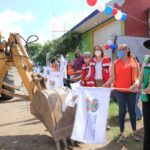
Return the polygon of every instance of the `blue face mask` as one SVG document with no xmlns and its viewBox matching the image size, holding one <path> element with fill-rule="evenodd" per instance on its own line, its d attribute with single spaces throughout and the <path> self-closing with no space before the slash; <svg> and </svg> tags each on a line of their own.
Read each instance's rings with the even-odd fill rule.
<svg viewBox="0 0 150 150">
<path fill-rule="evenodd" d="M 118 50 L 117 53 L 117 57 L 120 58 L 120 59 L 125 57 L 125 50 Z"/>
</svg>

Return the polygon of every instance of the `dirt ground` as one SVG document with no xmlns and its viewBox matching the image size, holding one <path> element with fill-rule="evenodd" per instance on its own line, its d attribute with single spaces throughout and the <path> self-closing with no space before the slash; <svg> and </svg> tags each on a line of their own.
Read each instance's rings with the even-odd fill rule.
<svg viewBox="0 0 150 150">
<path fill-rule="evenodd" d="M 46 129 L 42 123 L 33 116 L 31 115 L 29 106 L 30 102 L 21 99 L 15 98 L 11 99 L 13 100 L 7 101 L 1 101 L 0 106 L 0 150 L 56 150 L 55 143 L 48 132 L 47 133 Z M 117 127 L 112 125 L 111 131 L 108 131 L 108 138 L 106 145 L 94 145 L 80 144 L 80 147 L 74 147 L 73 150 L 142 150 L 142 144 L 136 142 L 131 139 L 131 136 L 129 132 L 128 139 L 125 143 L 118 143 L 115 139 L 116 137 L 111 138 L 113 137 L 109 135 L 116 131 L 115 130 L 119 131 L 118 126 Z M 141 135 L 143 134 L 142 123 L 138 121 L 138 131 Z M 16 84 L 20 84 L 21 82 L 17 76 L 15 76 L 17 80 Z M 127 126 L 129 126 L 129 123 L 127 123 Z M 132 142 L 129 141 L 131 140 Z"/>
</svg>

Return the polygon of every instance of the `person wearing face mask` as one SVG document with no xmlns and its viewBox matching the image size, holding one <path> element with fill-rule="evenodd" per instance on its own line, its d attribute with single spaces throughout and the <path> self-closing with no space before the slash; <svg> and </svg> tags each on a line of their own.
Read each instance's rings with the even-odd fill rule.
<svg viewBox="0 0 150 150">
<path fill-rule="evenodd" d="M 95 75 L 94 80 L 95 78 L 95 83 L 96 87 L 100 87 L 106 82 L 107 82 L 110 76 L 111 61 L 110 57 L 106 57 L 106 55 L 104 53 L 102 46 L 98 45 L 94 47 L 93 51 L 95 66 Z M 110 126 L 108 122 L 106 129 L 109 130 L 110 130 Z"/>
<path fill-rule="evenodd" d="M 132 135 L 133 138 L 137 141 L 141 140 L 141 138 L 136 132 L 136 116 L 135 112 L 136 98 L 136 92 L 132 92 L 130 89 L 131 87 L 135 82 L 139 75 L 139 67 L 137 61 L 131 55 L 131 53 L 127 45 L 125 44 L 121 44 L 120 46 L 119 44 L 117 51 L 117 56 L 119 58 L 115 61 L 114 62 L 112 66 L 111 73 L 109 80 L 102 86 L 107 87 L 109 87 L 113 82 L 115 90 L 114 93 L 116 98 L 119 106 L 119 117 L 120 135 L 119 140 L 122 141 L 125 139 L 124 127 L 125 121 L 125 116 L 128 108 L 128 110 L 131 124 L 133 132 Z"/>
<path fill-rule="evenodd" d="M 81 84 L 82 86 L 91 87 L 95 87 L 95 82 L 94 78 L 95 74 L 95 63 L 92 61 L 90 52 L 85 52 L 83 53 L 84 61 L 84 65 L 83 63 L 82 68 L 81 75 L 76 78 L 72 79 L 72 81 L 76 81 L 81 80 Z"/>
<path fill-rule="evenodd" d="M 110 76 L 111 60 L 109 57 L 106 57 L 102 48 L 100 45 L 99 45 L 95 46 L 95 47 L 93 51 L 94 55 L 95 69 L 95 77 L 96 87 L 100 87 L 106 82 L 107 82 Z"/>
</svg>

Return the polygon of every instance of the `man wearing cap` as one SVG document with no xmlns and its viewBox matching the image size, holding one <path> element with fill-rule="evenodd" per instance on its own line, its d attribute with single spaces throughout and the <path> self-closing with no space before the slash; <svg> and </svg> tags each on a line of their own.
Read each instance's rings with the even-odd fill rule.
<svg viewBox="0 0 150 150">
<path fill-rule="evenodd" d="M 144 55 L 144 59 L 140 75 L 138 79 L 134 85 L 133 85 L 132 89 L 134 89 L 138 87 L 138 88 L 142 88 L 141 97 L 142 105 L 143 109 L 144 131 L 144 143 L 143 150 L 150 150 L 150 51 L 149 54 L 145 56 Z M 150 49 L 150 40 L 148 40 L 143 43 L 144 47 L 148 49 L 149 51 Z"/>
</svg>

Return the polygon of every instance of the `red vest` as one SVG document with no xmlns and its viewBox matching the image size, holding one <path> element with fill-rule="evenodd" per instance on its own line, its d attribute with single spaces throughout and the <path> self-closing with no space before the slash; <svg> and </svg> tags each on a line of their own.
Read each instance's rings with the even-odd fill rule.
<svg viewBox="0 0 150 150">
<path fill-rule="evenodd" d="M 103 59 L 102 64 L 102 74 L 104 83 L 107 82 L 110 76 L 110 70 L 111 58 L 109 57 L 107 57 Z"/>
<path fill-rule="evenodd" d="M 95 82 L 94 78 L 95 74 L 95 63 L 94 62 L 90 62 L 89 65 L 85 64 L 82 65 L 81 79 L 82 85 L 82 86 L 93 87 L 95 86 Z M 88 79 L 86 79 L 87 76 Z"/>
<path fill-rule="evenodd" d="M 104 84 L 106 82 L 107 82 L 110 76 L 110 72 L 111 58 L 109 57 L 105 57 L 102 61 L 102 75 Z M 94 59 L 95 64 L 96 62 L 96 60 Z"/>
</svg>

